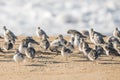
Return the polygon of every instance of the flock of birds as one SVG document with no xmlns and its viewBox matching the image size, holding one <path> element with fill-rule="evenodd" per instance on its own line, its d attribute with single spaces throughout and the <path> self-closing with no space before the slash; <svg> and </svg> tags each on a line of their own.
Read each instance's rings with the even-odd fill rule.
<svg viewBox="0 0 120 80">
<path fill-rule="evenodd" d="M 114 29 L 113 34 L 112 36 L 109 36 L 107 40 L 105 40 L 105 36 L 106 38 L 107 36 L 93 30 L 95 29 L 91 28 L 90 31 L 85 31 L 87 30 L 80 32 L 79 31 L 72 29 L 68 30 L 67 33 L 68 34 L 71 36 L 68 42 L 61 33 L 56 38 L 56 39 L 50 42 L 49 39 L 49 37 L 44 30 L 43 30 L 39 27 L 37 27 L 36 32 L 37 35 L 40 41 L 40 42 L 35 41 L 33 38 L 28 36 L 24 39 L 22 39 L 19 45 L 18 49 L 16 49 L 15 54 L 13 56 L 14 61 L 18 63 L 23 62 L 23 61 L 25 58 L 26 57 L 32 60 L 34 57 L 35 59 L 36 52 L 35 47 L 34 49 L 33 44 L 39 45 L 43 52 L 46 52 L 48 50 L 52 52 L 60 53 L 61 55 L 67 59 L 67 58 L 73 54 L 74 54 L 75 49 L 77 49 L 81 52 L 83 53 L 84 57 L 91 61 L 95 61 L 100 55 L 104 54 L 108 56 L 110 56 L 111 55 L 113 59 L 113 56 L 120 56 L 120 32 L 117 27 Z M 7 51 L 13 49 L 14 46 L 16 41 L 17 37 L 12 31 L 6 28 L 6 26 L 3 27 L 4 33 L 4 43 L 3 48 L 0 48 L 1 53 L 2 52 Z M 90 46 L 87 41 L 88 38 L 90 41 L 94 46 L 95 47 L 90 47 Z M 0 38 L 2 38 L 1 36 Z"/>
</svg>

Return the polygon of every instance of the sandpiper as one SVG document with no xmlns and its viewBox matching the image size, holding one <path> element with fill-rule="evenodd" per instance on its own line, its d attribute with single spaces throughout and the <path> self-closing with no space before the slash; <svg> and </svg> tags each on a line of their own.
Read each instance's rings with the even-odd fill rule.
<svg viewBox="0 0 120 80">
<path fill-rule="evenodd" d="M 84 38 L 80 39 L 79 50 L 81 52 L 83 52 L 83 47 L 84 39 L 82 39 Z"/>
<path fill-rule="evenodd" d="M 94 44 L 97 45 L 105 44 L 105 42 L 102 36 L 97 35 L 99 34 L 94 34 L 93 41 L 94 39 Z"/>
<path fill-rule="evenodd" d="M 120 43 L 119 39 L 114 36 L 109 36 L 111 37 L 108 37 L 107 41 L 108 43 L 112 43 L 116 42 Z"/>
<path fill-rule="evenodd" d="M 57 38 L 60 42 L 60 44 L 64 46 L 65 45 L 67 44 L 67 40 L 64 39 L 63 35 L 59 34 Z"/>
<path fill-rule="evenodd" d="M 80 32 L 76 30 L 71 29 L 66 32 L 71 35 L 70 41 L 74 46 L 78 44 L 76 43 L 79 43 L 80 38 L 86 38 L 83 34 L 82 36 L 82 32 L 81 34 Z"/>
<path fill-rule="evenodd" d="M 120 32 L 118 28 L 119 27 L 116 27 L 113 32 L 113 36 L 119 39 L 120 39 Z"/>
<path fill-rule="evenodd" d="M 61 45 L 61 43 L 59 39 L 57 39 L 53 40 L 50 44 L 50 48 L 49 46 L 50 51 L 59 53 L 60 52 L 63 45 Z"/>
<path fill-rule="evenodd" d="M 66 58 L 66 61 L 67 59 L 73 52 L 69 49 L 63 46 L 61 50 L 61 55 Z"/>
<path fill-rule="evenodd" d="M 42 35 L 42 39 L 40 43 L 40 47 L 45 51 L 49 48 L 50 44 L 48 40 L 45 35 Z"/>
<path fill-rule="evenodd" d="M 37 36 L 41 39 L 43 34 L 44 35 L 45 35 L 46 38 L 49 38 L 45 31 L 43 30 L 39 27 L 37 27 L 36 32 Z"/>
<path fill-rule="evenodd" d="M 17 36 L 15 36 L 15 34 L 11 31 L 6 28 L 6 26 L 3 27 L 4 31 L 4 36 L 5 42 L 9 42 L 10 40 L 14 45 L 16 38 L 17 40 Z"/>
<path fill-rule="evenodd" d="M 92 61 L 96 60 L 98 56 L 96 50 L 93 49 L 89 47 L 88 43 L 84 42 L 83 43 L 83 52 L 85 56 L 86 57 L 91 61 Z"/>
<path fill-rule="evenodd" d="M 10 39 L 9 42 L 4 42 L 3 49 L 6 51 L 12 49 L 13 49 L 13 43 L 11 43 Z"/>
<path fill-rule="evenodd" d="M 72 44 L 70 43 L 72 42 L 67 42 L 66 47 L 71 50 L 73 51 L 74 49 L 74 45 Z"/>
<path fill-rule="evenodd" d="M 74 46 L 77 47 L 80 45 L 80 41 L 81 37 L 80 38 L 79 34 L 75 34 Z"/>
<path fill-rule="evenodd" d="M 119 52 L 115 49 L 113 45 L 109 45 L 107 44 L 103 46 L 103 47 L 105 51 L 107 56 L 112 55 L 116 56 L 120 56 L 120 52 Z"/>
<path fill-rule="evenodd" d="M 32 47 L 32 43 L 28 43 L 28 47 L 25 49 L 25 53 L 27 57 L 27 58 L 32 59 L 35 57 L 35 53 L 36 53 L 35 49 Z"/>
<path fill-rule="evenodd" d="M 107 37 L 106 36 L 100 33 L 93 30 L 93 28 L 91 28 L 89 33 L 90 35 L 89 34 L 91 42 L 98 45 L 98 43 L 104 43 L 103 37 Z"/>
<path fill-rule="evenodd" d="M 18 51 L 20 50 L 16 50 L 14 57 L 13 55 L 13 60 L 17 63 L 23 62 L 24 58 L 23 54 Z"/>
<path fill-rule="evenodd" d="M 32 43 L 38 45 L 40 44 L 32 38 L 33 37 L 27 36 L 25 39 L 27 46 L 30 41 Z"/>
</svg>

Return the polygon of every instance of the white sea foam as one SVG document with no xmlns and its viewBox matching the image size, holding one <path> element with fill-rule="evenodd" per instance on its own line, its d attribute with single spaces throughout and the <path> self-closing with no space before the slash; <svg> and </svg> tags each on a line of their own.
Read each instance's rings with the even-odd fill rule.
<svg viewBox="0 0 120 80">
<path fill-rule="evenodd" d="M 3 26 L 5 25 L 14 32 L 19 35 L 25 34 L 26 35 L 36 35 L 35 32 L 36 27 L 39 26 L 43 29 L 45 30 L 48 35 L 65 34 L 68 29 L 75 29 L 80 31 L 84 29 L 90 30 L 89 29 L 90 27 L 94 27 L 97 31 L 108 34 L 113 32 L 113 28 L 116 26 L 120 27 L 120 4 L 119 0 L 0 0 L 0 34 L 3 34 L 2 27 Z"/>
</svg>

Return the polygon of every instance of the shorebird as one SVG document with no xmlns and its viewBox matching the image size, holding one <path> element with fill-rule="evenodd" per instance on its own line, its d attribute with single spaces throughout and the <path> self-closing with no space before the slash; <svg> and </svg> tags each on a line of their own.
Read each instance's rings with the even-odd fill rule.
<svg viewBox="0 0 120 80">
<path fill-rule="evenodd" d="M 71 50 L 73 51 L 74 49 L 74 45 L 72 44 L 70 43 L 72 42 L 67 42 L 66 47 Z"/>
<path fill-rule="evenodd" d="M 60 52 L 63 45 L 61 45 L 61 42 L 57 39 L 53 40 L 50 44 L 50 48 L 49 46 L 50 51 L 59 53 Z"/>
<path fill-rule="evenodd" d="M 76 30 L 71 29 L 66 32 L 71 35 L 71 37 L 69 41 L 70 42 L 74 45 L 76 45 L 78 41 L 78 39 L 82 38 L 86 38 L 83 34 L 82 36 L 82 32 L 81 34 L 80 32 Z"/>
<path fill-rule="evenodd" d="M 40 47 L 45 51 L 49 48 L 50 44 L 48 40 L 44 34 L 42 37 L 42 39 L 40 43 Z"/>
<path fill-rule="evenodd" d="M 35 53 L 36 53 L 35 49 L 32 47 L 32 43 L 28 43 L 28 47 L 25 49 L 25 53 L 27 57 L 27 58 L 32 59 L 35 57 Z"/>
<path fill-rule="evenodd" d="M 67 32 L 67 34 L 71 34 L 72 38 L 73 36 L 74 38 L 75 34 L 79 34 L 80 38 L 81 37 L 87 38 L 86 37 L 82 35 L 83 34 L 78 31 L 73 29 L 69 29 Z"/>
<path fill-rule="evenodd" d="M 120 42 L 116 41 L 115 41 L 112 43 L 114 48 L 119 52 L 120 52 Z"/>
<path fill-rule="evenodd" d="M 80 45 L 80 40 L 81 36 L 80 38 L 79 34 L 75 34 L 74 46 L 77 47 Z"/>
<path fill-rule="evenodd" d="M 68 32 L 66 33 L 71 35 L 69 42 L 71 42 L 72 45 L 74 45 L 75 36 L 75 32 L 78 32 L 75 30 L 69 29 L 71 30 L 66 31 Z"/>
<path fill-rule="evenodd" d="M 29 37 L 27 37 L 21 41 L 20 45 L 19 46 L 19 51 L 24 54 L 25 54 L 25 50 L 28 46 L 29 43 L 35 44 L 39 45 L 40 44 L 33 39 L 34 38 L 27 36 Z"/>
<path fill-rule="evenodd" d="M 83 42 L 83 52 L 85 56 L 86 57 L 91 61 L 92 61 L 96 60 L 98 56 L 96 50 L 93 49 L 89 47 L 89 45 L 85 42 Z"/>
<path fill-rule="evenodd" d="M 105 53 L 105 51 L 102 46 L 99 45 L 95 45 L 96 54 L 96 58 L 94 59 L 97 59 L 101 54 Z"/>
<path fill-rule="evenodd" d="M 73 46 L 74 44 L 74 42 L 75 38 L 73 37 L 71 37 L 69 41 Z"/>
<path fill-rule="evenodd" d="M 36 32 L 37 36 L 41 39 L 43 34 L 44 35 L 45 35 L 46 38 L 50 38 L 49 37 L 44 30 L 43 30 L 39 27 L 37 27 Z"/>
<path fill-rule="evenodd" d="M 63 46 L 61 50 L 61 55 L 66 58 L 66 61 L 67 59 L 73 52 L 69 49 Z"/>
<path fill-rule="evenodd" d="M 32 38 L 33 37 L 27 36 L 25 39 L 27 46 L 30 41 L 32 43 L 38 45 L 40 44 Z"/>
<path fill-rule="evenodd" d="M 107 37 L 106 36 L 100 33 L 93 30 L 93 28 L 91 28 L 89 33 L 90 35 L 89 34 L 91 42 L 95 44 L 96 44 L 96 40 L 98 43 L 103 43 L 104 42 L 103 37 Z M 99 42 L 99 40 L 100 40 L 100 41 Z"/>
<path fill-rule="evenodd" d="M 116 56 L 120 56 L 120 52 L 117 51 L 112 44 L 112 42 L 109 46 L 109 44 L 104 45 L 103 47 L 107 56 L 112 55 Z"/>
<path fill-rule="evenodd" d="M 20 44 L 18 49 L 20 53 L 25 54 L 25 50 L 26 50 L 28 46 L 28 42 L 27 44 L 26 39 L 23 39 Z"/>
<path fill-rule="evenodd" d="M 82 48 L 81 48 L 84 55 L 85 56 L 87 56 L 89 51 L 91 50 L 91 49 L 88 44 L 87 42 L 83 41 L 82 44 Z"/>
<path fill-rule="evenodd" d="M 93 35 L 96 34 L 103 37 L 105 37 L 107 36 L 100 33 L 93 30 L 95 29 L 91 28 L 90 31 L 90 33 L 88 33 Z"/>
<path fill-rule="evenodd" d="M 93 61 L 97 59 L 98 57 L 96 50 L 91 49 L 87 56 L 90 61 Z"/>
<path fill-rule="evenodd" d="M 117 27 L 116 27 L 113 32 L 113 36 L 119 39 L 120 39 L 120 32 Z"/>
<path fill-rule="evenodd" d="M 50 44 L 50 46 L 57 46 L 61 45 L 60 41 L 57 39 L 53 40 Z"/>
<path fill-rule="evenodd" d="M 58 37 L 50 43 L 50 48 L 49 49 L 53 52 L 57 52 L 57 54 L 61 51 L 62 47 L 66 45 L 67 43 L 67 41 L 62 37 L 64 36 L 60 34 L 59 36 L 58 34 Z"/>
<path fill-rule="evenodd" d="M 20 50 L 16 50 L 14 57 L 13 55 L 13 60 L 17 63 L 23 62 L 24 58 L 23 54 L 18 51 Z"/>
<path fill-rule="evenodd" d="M 83 52 L 83 47 L 84 39 L 82 39 L 84 38 L 80 39 L 79 50 L 81 52 Z"/>
<path fill-rule="evenodd" d="M 89 31 L 85 30 L 81 30 L 83 31 L 79 31 L 81 32 L 83 36 L 88 37 L 89 37 Z"/>
<path fill-rule="evenodd" d="M 95 61 L 100 55 L 104 53 L 104 49 L 100 46 L 95 45 L 95 49 L 90 48 L 89 46 L 85 48 L 84 46 L 85 51 L 83 52 L 86 52 L 87 56 L 87 58 L 91 61 Z"/>
<path fill-rule="evenodd" d="M 74 36 L 76 32 L 77 32 L 79 31 L 72 29 L 70 29 L 66 32 L 69 34 L 73 35 Z"/>
<path fill-rule="evenodd" d="M 11 31 L 6 28 L 6 26 L 3 27 L 4 31 L 4 36 L 5 42 L 9 42 L 10 40 L 14 45 L 16 38 L 17 40 L 17 36 Z"/>
<path fill-rule="evenodd" d="M 110 36 L 110 38 L 109 36 L 107 41 L 108 43 L 112 43 L 116 42 L 120 43 L 119 39 L 114 36 Z"/>
<path fill-rule="evenodd" d="M 9 42 L 4 42 L 3 47 L 3 48 L 5 51 L 9 50 L 13 48 L 13 43 L 11 43 L 10 39 Z"/>
<path fill-rule="evenodd" d="M 102 36 L 97 35 L 99 34 L 94 34 L 93 41 L 94 39 L 94 44 L 97 45 L 105 44 L 105 42 Z"/>
<path fill-rule="evenodd" d="M 67 44 L 67 40 L 64 39 L 63 35 L 59 34 L 57 38 L 59 40 L 60 44 L 64 46 L 65 45 Z"/>
</svg>

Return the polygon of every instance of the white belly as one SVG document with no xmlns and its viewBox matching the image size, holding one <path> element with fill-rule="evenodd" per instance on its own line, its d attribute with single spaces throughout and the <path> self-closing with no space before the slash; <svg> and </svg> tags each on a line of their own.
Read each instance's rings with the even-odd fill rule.
<svg viewBox="0 0 120 80">
<path fill-rule="evenodd" d="M 66 53 L 62 51 L 61 50 L 61 55 L 64 57 L 68 57 L 72 54 L 70 53 Z"/>
<path fill-rule="evenodd" d="M 74 45 L 74 46 L 78 47 L 80 43 L 80 41 L 79 40 L 75 38 Z"/>
<path fill-rule="evenodd" d="M 17 54 L 13 56 L 14 61 L 18 63 L 22 62 L 23 60 L 24 59 L 20 56 L 18 56 Z"/>
<path fill-rule="evenodd" d="M 83 52 L 84 56 L 87 56 L 88 54 L 83 48 Z"/>
<path fill-rule="evenodd" d="M 21 44 L 19 47 L 19 52 L 23 54 L 25 54 L 25 49 L 27 48 L 23 47 L 22 46 Z"/>
</svg>

